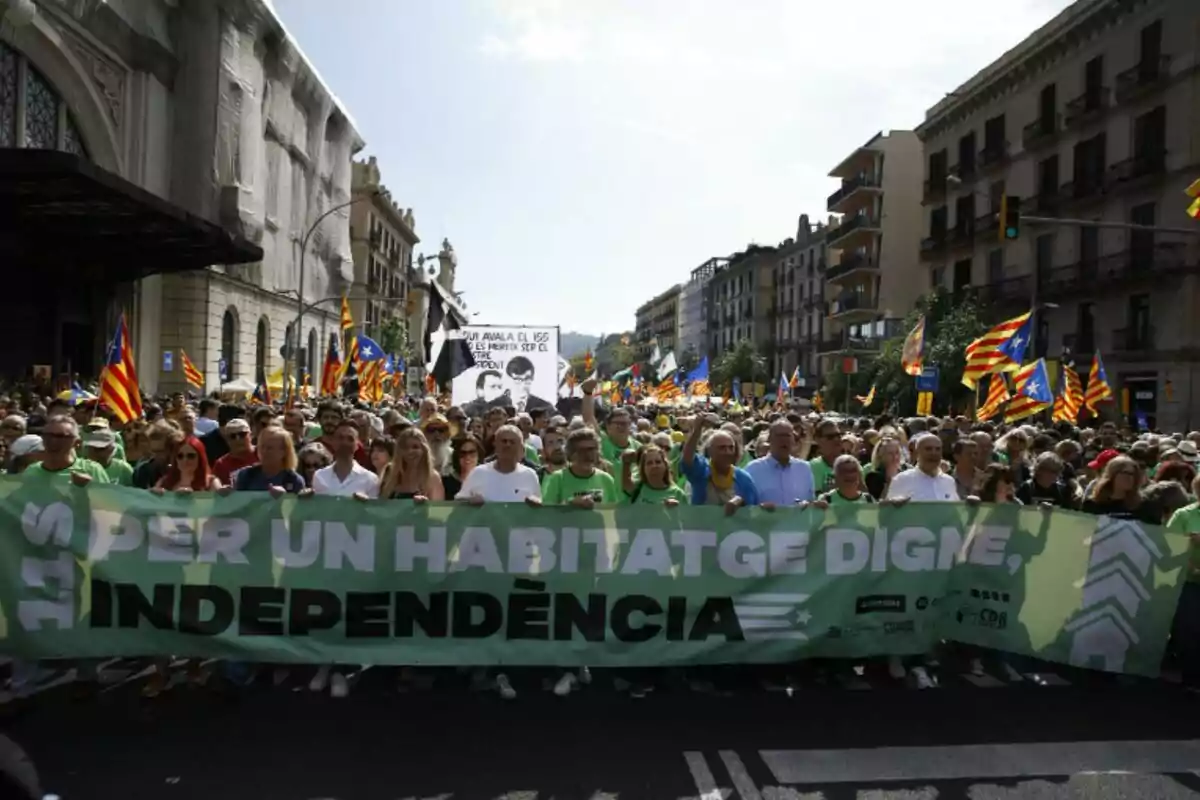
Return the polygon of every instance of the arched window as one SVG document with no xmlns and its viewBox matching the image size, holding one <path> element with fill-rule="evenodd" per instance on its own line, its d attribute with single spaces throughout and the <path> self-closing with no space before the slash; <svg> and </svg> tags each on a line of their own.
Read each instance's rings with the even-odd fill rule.
<svg viewBox="0 0 1200 800">
<path fill-rule="evenodd" d="M 229 308 L 224 312 L 222 324 L 220 357 L 223 365 L 222 373 L 220 377 L 222 382 L 230 381 L 237 377 L 237 318 L 233 308 Z"/>
<path fill-rule="evenodd" d="M 319 352 L 317 331 L 314 327 L 310 332 L 308 339 L 308 351 L 307 355 L 309 378 L 310 385 L 316 386 L 320 380 L 319 370 L 322 362 L 323 354 Z"/>
<path fill-rule="evenodd" d="M 0 41 L 0 148 L 14 147 L 63 150 L 87 158 L 88 154 L 77 126 L 65 103 L 49 81 L 18 51 Z"/>
<path fill-rule="evenodd" d="M 256 348 L 255 365 L 256 371 L 255 380 L 265 379 L 266 375 L 269 341 L 269 320 L 264 316 L 258 322 L 256 338 Z"/>
</svg>

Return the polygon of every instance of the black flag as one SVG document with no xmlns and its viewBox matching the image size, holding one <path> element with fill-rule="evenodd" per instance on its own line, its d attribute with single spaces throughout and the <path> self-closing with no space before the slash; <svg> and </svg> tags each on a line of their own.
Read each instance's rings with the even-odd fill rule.
<svg viewBox="0 0 1200 800">
<path fill-rule="evenodd" d="M 454 377 L 477 364 L 466 341 L 460 337 L 461 324 L 450 307 L 441 286 L 432 279 L 429 283 L 429 304 L 425 332 L 425 349 L 426 363 L 433 362 L 432 374 L 440 387 L 448 384 Z M 434 332 L 441 332 L 445 337 L 435 357 L 433 350 L 433 336 Z"/>
</svg>

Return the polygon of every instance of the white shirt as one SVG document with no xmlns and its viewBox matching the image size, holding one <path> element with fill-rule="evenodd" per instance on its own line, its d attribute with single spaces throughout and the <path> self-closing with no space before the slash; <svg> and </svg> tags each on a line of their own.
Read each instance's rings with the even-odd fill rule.
<svg viewBox="0 0 1200 800">
<path fill-rule="evenodd" d="M 897 474 L 892 480 L 887 491 L 887 499 L 906 497 L 913 501 L 928 502 L 958 502 L 957 483 L 953 477 L 939 471 L 937 475 L 932 477 L 915 466 Z"/>
<path fill-rule="evenodd" d="M 378 498 L 380 483 L 377 475 L 353 461 L 353 467 L 344 481 L 340 479 L 335 471 L 335 464 L 317 470 L 313 475 L 312 488 L 315 494 L 337 496 L 350 496 L 360 492 L 370 498 Z"/>
<path fill-rule="evenodd" d="M 540 486 L 536 471 L 522 464 L 518 463 L 512 472 L 504 473 L 497 470 L 494 462 L 479 465 L 471 471 L 458 494 L 457 498 L 482 497 L 485 502 L 524 502 L 529 496 L 540 496 Z"/>
<path fill-rule="evenodd" d="M 202 416 L 195 419 L 194 429 L 197 436 L 208 434 L 220 426 L 217 420 Z"/>
</svg>

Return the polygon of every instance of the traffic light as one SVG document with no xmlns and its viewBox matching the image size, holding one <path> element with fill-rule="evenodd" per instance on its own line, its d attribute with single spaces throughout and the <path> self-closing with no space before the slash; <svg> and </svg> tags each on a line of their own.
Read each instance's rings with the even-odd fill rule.
<svg viewBox="0 0 1200 800">
<path fill-rule="evenodd" d="M 1019 238 L 1020 230 L 1020 197 L 1006 195 L 1001 195 L 999 221 L 999 236 L 1001 241 L 1011 241 Z"/>
</svg>

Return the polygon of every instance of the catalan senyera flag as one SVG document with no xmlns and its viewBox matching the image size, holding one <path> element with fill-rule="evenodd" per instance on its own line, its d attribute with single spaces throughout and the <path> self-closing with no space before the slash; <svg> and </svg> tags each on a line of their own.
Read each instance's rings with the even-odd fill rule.
<svg viewBox="0 0 1200 800">
<path fill-rule="evenodd" d="M 682 395 L 682 389 L 676 384 L 674 374 L 667 376 L 655 389 L 656 400 L 661 401 L 674 399 Z"/>
<path fill-rule="evenodd" d="M 347 296 L 343 295 L 341 302 L 340 323 L 340 327 L 343 332 L 354 327 L 354 321 Z"/>
<path fill-rule="evenodd" d="M 205 387 L 205 378 L 203 374 L 190 359 L 184 350 L 180 348 L 180 353 L 183 372 L 186 382 L 190 385 L 203 390 Z"/>
<path fill-rule="evenodd" d="M 1063 364 L 1062 379 L 1058 394 L 1055 400 L 1052 413 L 1052 421 L 1057 422 L 1063 421 L 1075 423 L 1084 399 L 1084 393 L 1081 379 L 1073 364 Z"/>
<path fill-rule="evenodd" d="M 1194 199 L 1187 210 L 1188 215 L 1195 219 L 1200 220 L 1200 179 L 1196 179 L 1185 191 L 1187 195 Z"/>
<path fill-rule="evenodd" d="M 1039 358 L 1037 361 L 1019 368 L 1013 377 L 1014 383 L 1014 396 L 1009 402 L 1005 415 L 1005 422 L 1010 423 L 1023 419 L 1044 410 L 1052 405 L 1053 399 L 1048 371 L 1044 359 Z"/>
<path fill-rule="evenodd" d="M 1096 414 L 1096 406 L 1101 402 L 1114 399 L 1114 394 L 1110 385 L 1100 353 L 1096 352 L 1093 357 L 1084 398 L 1084 405 L 1092 414 Z"/>
<path fill-rule="evenodd" d="M 902 367 L 905 373 L 912 376 L 919 376 L 923 369 L 923 357 L 925 330 L 925 317 L 921 316 L 913 330 L 907 336 L 903 344 L 901 356 Z"/>
<path fill-rule="evenodd" d="M 594 359 L 593 354 L 590 347 L 586 351 L 584 356 L 583 369 L 584 373 L 589 373 L 592 371 Z"/>
<path fill-rule="evenodd" d="M 968 345 L 965 352 L 966 363 L 961 383 L 970 388 L 975 388 L 979 379 L 988 374 L 996 372 L 1014 372 L 1020 370 L 1031 336 L 1030 331 L 1032 312 L 1028 312 L 999 324 Z"/>
<path fill-rule="evenodd" d="M 824 403 L 820 391 L 814 393 L 811 403 L 813 407 L 820 413 L 824 413 Z"/>
<path fill-rule="evenodd" d="M 257 370 L 257 380 L 255 389 L 250 399 L 251 404 L 272 405 L 272 397 L 264 367 Z"/>
<path fill-rule="evenodd" d="M 99 402 L 110 409 L 121 423 L 125 423 L 142 417 L 143 409 L 133 353 L 129 337 L 129 333 L 124 314 L 118 320 L 117 327 L 108 349 L 106 361 L 100 380 Z"/>
<path fill-rule="evenodd" d="M 996 415 L 1011 398 L 1004 374 L 993 373 L 985 401 L 976 411 L 976 421 L 985 421 Z"/>
<path fill-rule="evenodd" d="M 320 391 L 321 396 L 336 396 L 339 386 L 339 382 L 342 371 L 342 364 L 339 352 L 336 334 L 331 333 L 326 355 L 322 368 Z"/>
<path fill-rule="evenodd" d="M 799 388 L 801 384 L 801 376 L 798 364 L 794 370 L 792 375 L 788 380 L 788 384 L 789 388 L 794 389 Z"/>
<path fill-rule="evenodd" d="M 861 403 L 864 408 L 871 406 L 875 398 L 876 386 L 872 385 L 867 395 L 856 395 L 856 399 Z"/>
</svg>

